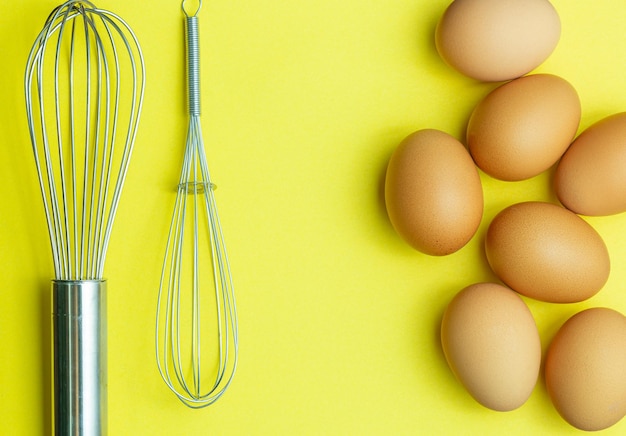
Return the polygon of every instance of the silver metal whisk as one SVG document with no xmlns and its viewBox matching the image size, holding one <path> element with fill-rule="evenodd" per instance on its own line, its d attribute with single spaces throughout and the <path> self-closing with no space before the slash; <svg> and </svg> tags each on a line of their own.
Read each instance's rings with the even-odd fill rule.
<svg viewBox="0 0 626 436">
<path fill-rule="evenodd" d="M 168 239 L 158 298 L 156 322 L 156 354 L 159 371 L 166 384 L 184 404 L 192 408 L 206 407 L 219 399 L 232 382 L 238 359 L 238 326 L 233 282 L 214 195 L 215 186 L 211 181 L 203 144 L 200 117 L 200 73 L 198 20 L 197 15 L 201 7 L 201 0 L 193 13 L 189 13 L 183 0 L 182 7 L 185 18 L 189 123 L 185 152 Z"/>
<path fill-rule="evenodd" d="M 90 1 L 70 0 L 55 8 L 47 19 L 29 54 L 25 74 L 25 95 L 29 129 L 50 240 L 56 279 L 52 281 L 54 388 L 54 428 L 57 435 L 101 435 L 107 433 L 107 387 L 106 282 L 103 278 L 104 263 L 115 217 L 136 137 L 144 93 L 144 61 L 137 38 L 125 21 L 115 14 L 98 8 Z"/>
</svg>

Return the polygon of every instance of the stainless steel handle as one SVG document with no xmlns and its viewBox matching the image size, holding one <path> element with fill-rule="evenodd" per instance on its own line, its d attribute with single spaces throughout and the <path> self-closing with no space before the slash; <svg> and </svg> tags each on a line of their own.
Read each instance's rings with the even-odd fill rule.
<svg viewBox="0 0 626 436">
<path fill-rule="evenodd" d="M 54 420 L 55 436 L 98 436 L 107 434 L 107 357 L 106 318 L 106 282 L 102 280 L 53 280 L 52 285 L 52 292 L 54 360 Z"/>
</svg>

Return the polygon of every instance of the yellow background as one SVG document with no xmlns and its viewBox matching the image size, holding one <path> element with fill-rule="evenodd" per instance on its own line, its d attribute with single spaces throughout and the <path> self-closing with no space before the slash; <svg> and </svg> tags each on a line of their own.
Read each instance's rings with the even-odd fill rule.
<svg viewBox="0 0 626 436">
<path fill-rule="evenodd" d="M 483 174 L 486 212 L 477 236 L 460 252 L 440 259 L 414 252 L 393 232 L 383 207 L 382 184 L 387 160 L 399 141 L 414 130 L 435 127 L 461 138 L 472 107 L 495 85 L 473 82 L 445 66 L 433 47 L 434 26 L 449 0 L 252 0 L 206 1 L 201 13 L 203 125 L 208 156 L 235 280 L 240 324 L 240 365 L 232 387 L 218 403 L 199 412 L 185 408 L 161 382 L 154 356 L 154 322 L 159 278 L 187 126 L 184 99 L 182 21 L 178 0 L 99 0 L 96 5 L 116 12 L 132 25 L 144 49 L 148 79 L 140 130 L 108 253 L 105 274 L 108 279 L 109 423 L 110 435 L 222 435 L 581 434 L 560 419 L 549 401 L 542 376 L 527 404 L 512 412 L 498 413 L 478 405 L 457 382 L 445 363 L 439 342 L 439 323 L 446 304 L 459 289 L 476 281 L 495 280 L 486 263 L 482 245 L 488 221 L 504 206 L 525 199 L 552 200 L 549 173 L 521 183 L 496 182 Z M 50 283 L 53 267 L 25 118 L 23 76 L 27 54 L 48 13 L 59 3 L 51 0 L 7 0 L 0 2 L 0 200 L 0 433 L 15 435 L 38 435 L 50 432 Z M 563 76 L 578 89 L 583 109 L 581 129 L 603 117 L 626 109 L 626 3 L 610 0 L 553 0 L 562 22 L 562 36 L 556 51 L 538 70 Z M 612 259 L 612 272 L 605 289 L 585 303 L 558 306 L 526 300 L 536 318 L 545 349 L 561 323 L 584 307 L 609 306 L 626 314 L 626 246 L 623 235 L 625 214 L 589 220 L 605 239 Z M 625 434 L 625 419 L 604 434 Z"/>
</svg>

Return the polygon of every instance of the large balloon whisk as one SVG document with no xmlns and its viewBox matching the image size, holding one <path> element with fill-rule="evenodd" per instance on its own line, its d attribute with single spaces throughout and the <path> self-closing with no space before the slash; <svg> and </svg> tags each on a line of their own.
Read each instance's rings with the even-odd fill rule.
<svg viewBox="0 0 626 436">
<path fill-rule="evenodd" d="M 29 129 L 51 246 L 56 280 L 52 281 L 54 388 L 54 419 L 55 435 L 106 434 L 107 412 L 106 282 L 103 278 L 103 270 L 113 225 L 136 137 L 145 86 L 143 57 L 137 38 L 127 24 L 116 14 L 98 8 L 89 1 L 71 0 L 54 9 L 36 39 L 28 58 L 25 75 L 25 94 Z"/>
</svg>

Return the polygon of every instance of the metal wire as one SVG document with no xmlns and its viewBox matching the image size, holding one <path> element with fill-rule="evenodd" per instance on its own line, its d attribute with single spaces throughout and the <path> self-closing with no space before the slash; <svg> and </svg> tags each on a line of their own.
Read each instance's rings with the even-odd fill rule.
<svg viewBox="0 0 626 436">
<path fill-rule="evenodd" d="M 64 280 L 101 279 L 113 224 L 132 153 L 141 111 L 145 84 L 143 55 L 135 34 L 117 14 L 97 8 L 90 1 L 70 0 L 53 10 L 35 41 L 28 58 L 25 76 L 25 91 L 28 123 L 52 251 L 56 279 Z"/>
<path fill-rule="evenodd" d="M 198 23 L 197 14 L 201 7 L 201 0 L 193 14 L 188 14 L 183 0 L 182 7 L 185 17 L 185 34 L 187 58 L 187 76 L 189 123 L 184 157 L 167 244 L 159 291 L 156 318 L 156 352 L 158 369 L 165 383 L 184 404 L 192 408 L 202 408 L 214 403 L 223 395 L 233 380 L 238 360 L 238 325 L 232 277 L 214 194 L 215 186 L 211 180 L 205 154 L 200 118 L 200 69 Z M 207 339 L 203 332 L 214 330 L 213 339 Z M 218 351 L 207 353 L 206 348 L 214 348 Z M 204 290 L 212 288 L 212 298 Z M 206 321 L 212 317 L 215 322 Z"/>
</svg>

